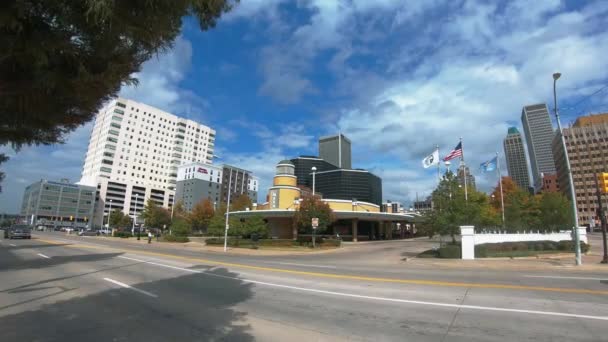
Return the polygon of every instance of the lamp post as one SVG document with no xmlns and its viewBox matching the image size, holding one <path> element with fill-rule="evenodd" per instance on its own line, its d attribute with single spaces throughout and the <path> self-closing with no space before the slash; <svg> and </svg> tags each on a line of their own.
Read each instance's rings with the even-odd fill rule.
<svg viewBox="0 0 608 342">
<path fill-rule="evenodd" d="M 109 206 L 108 221 L 107 230 L 109 233 L 110 229 L 111 216 L 112 206 L 112 199 L 110 199 L 109 202 Z"/>
<path fill-rule="evenodd" d="M 138 196 L 137 192 L 135 195 L 135 204 L 133 210 L 132 230 L 132 235 L 136 234 L 135 233 L 135 228 L 136 212 L 136 208 Z"/>
<path fill-rule="evenodd" d="M 312 192 L 313 198 L 315 195 L 315 176 L 317 168 L 314 165 L 311 169 L 312 173 Z"/>
<path fill-rule="evenodd" d="M 229 182 L 227 200 L 226 212 L 225 225 L 224 247 L 224 252 L 228 251 L 227 250 L 227 242 L 229 226 L 229 213 L 231 194 L 232 188 L 231 183 L 232 185 L 232 169 L 228 169 L 230 170 Z"/>
<path fill-rule="evenodd" d="M 576 203 L 576 195 L 573 178 L 564 135 L 563 134 L 557 105 L 556 84 L 557 80 L 561 77 L 561 73 L 554 73 L 553 76 L 554 110 L 557 123 L 557 128 L 560 135 L 564 156 L 570 189 L 572 203 L 574 226 L 575 248 L 576 261 L 576 265 L 582 265 L 580 245 L 580 238 L 578 230 L 578 215 Z"/>
</svg>

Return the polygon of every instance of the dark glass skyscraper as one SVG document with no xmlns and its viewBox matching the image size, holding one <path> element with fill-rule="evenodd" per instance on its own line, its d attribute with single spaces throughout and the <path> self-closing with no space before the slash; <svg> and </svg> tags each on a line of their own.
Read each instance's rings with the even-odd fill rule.
<svg viewBox="0 0 608 342">
<path fill-rule="evenodd" d="M 352 169 L 351 146 L 351 141 L 342 134 L 339 134 L 334 136 L 321 137 L 319 140 L 319 157 L 324 160 L 334 165 L 339 168 L 346 169 Z"/>
</svg>

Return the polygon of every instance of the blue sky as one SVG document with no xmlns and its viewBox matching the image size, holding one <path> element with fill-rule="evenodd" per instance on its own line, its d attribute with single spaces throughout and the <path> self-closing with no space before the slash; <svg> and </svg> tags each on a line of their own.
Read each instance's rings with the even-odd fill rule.
<svg viewBox="0 0 608 342">
<path fill-rule="evenodd" d="M 379 0 L 319 1 L 242 0 L 235 10 L 221 19 L 215 29 L 201 33 L 194 19 L 185 18 L 182 33 L 172 49 L 147 62 L 139 75 L 140 85 L 135 88 L 122 88 L 122 95 L 204 123 L 217 130 L 217 153 L 224 161 L 252 170 L 262 178 L 261 200 L 272 177 L 274 166 L 279 160 L 303 154 L 317 154 L 317 138 L 340 130 L 353 140 L 353 167 L 370 169 L 383 178 L 384 199 L 409 203 L 416 195 L 427 196 L 437 182 L 434 171 L 421 169 L 421 159 L 439 143 L 443 155 L 462 138 L 467 162 L 476 170 L 479 163 L 502 151 L 502 141 L 510 125 L 521 127 L 520 114 L 523 105 L 541 102 L 552 102 L 552 73 L 559 70 L 563 75 L 559 82 L 559 102 L 566 125 L 582 114 L 608 111 L 608 89 L 573 106 L 608 83 L 608 1 L 521 0 L 504 2 L 468 0 Z M 24 186 L 41 178 L 79 180 L 91 127 L 89 123 L 68 136 L 64 145 L 24 148 L 18 153 L 4 147 L 12 159 L 2 166 L 7 174 L 0 197 L 0 212 L 18 212 Z M 497 180 L 496 176 L 475 174 L 480 188 L 487 191 Z"/>
</svg>

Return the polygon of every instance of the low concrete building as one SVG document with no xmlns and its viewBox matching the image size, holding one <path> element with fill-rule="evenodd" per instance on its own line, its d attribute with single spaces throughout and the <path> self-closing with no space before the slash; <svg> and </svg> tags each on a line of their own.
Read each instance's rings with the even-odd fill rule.
<svg viewBox="0 0 608 342">
<path fill-rule="evenodd" d="M 239 195 L 244 194 L 248 196 L 252 202 L 257 202 L 259 179 L 249 171 L 229 165 L 216 165 L 201 163 L 192 163 L 183 165 L 178 168 L 177 175 L 176 193 L 175 202 L 182 201 L 185 210 L 190 211 L 199 201 L 207 199 L 213 203 L 216 208 L 222 203 L 227 202 L 229 189 L 230 186 L 230 191 L 231 203 Z"/>
<path fill-rule="evenodd" d="M 42 225 L 50 227 L 59 227 L 84 228 L 91 227 L 91 220 L 93 215 L 95 202 L 95 195 L 96 191 L 95 187 L 73 184 L 66 180 L 59 182 L 49 181 L 43 179 L 26 187 L 23 198 L 21 209 L 21 215 L 26 223 L 33 225 Z"/>
<path fill-rule="evenodd" d="M 414 232 L 416 222 L 420 222 L 421 217 L 414 213 L 391 213 L 381 212 L 379 205 L 365 201 L 321 198 L 333 210 L 336 220 L 325 234 L 334 236 L 339 234 L 342 239 L 349 241 L 401 238 Z M 252 210 L 230 212 L 230 215 L 245 218 L 260 214 L 268 223 L 271 237 L 287 239 L 297 239 L 300 233 L 293 223 L 293 218 L 299 207 L 303 192 L 297 185 L 297 178 L 295 174 L 295 165 L 289 160 L 284 160 L 277 164 L 273 184 L 269 189 L 266 202 L 253 206 Z M 316 196 L 321 197 L 317 192 Z"/>
</svg>

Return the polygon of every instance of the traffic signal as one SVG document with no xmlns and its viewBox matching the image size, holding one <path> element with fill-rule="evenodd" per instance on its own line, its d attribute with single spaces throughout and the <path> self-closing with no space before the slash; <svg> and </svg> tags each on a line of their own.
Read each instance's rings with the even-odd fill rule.
<svg viewBox="0 0 608 342">
<path fill-rule="evenodd" d="M 598 177 L 600 189 L 603 193 L 608 193 L 608 173 L 604 172 L 599 174 Z"/>
</svg>

